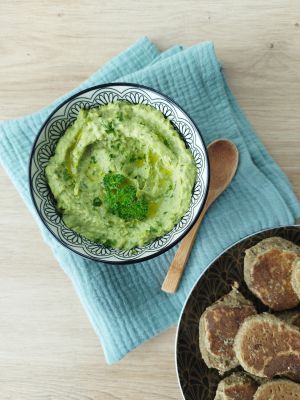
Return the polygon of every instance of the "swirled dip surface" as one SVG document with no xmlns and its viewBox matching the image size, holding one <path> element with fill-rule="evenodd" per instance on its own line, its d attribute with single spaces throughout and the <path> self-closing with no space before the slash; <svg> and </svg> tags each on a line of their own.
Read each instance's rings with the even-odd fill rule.
<svg viewBox="0 0 300 400">
<path fill-rule="evenodd" d="M 150 106 L 123 102 L 118 102 L 87 110 L 81 109 L 73 125 L 69 127 L 58 142 L 56 149 L 46 168 L 47 179 L 65 223 L 71 229 L 93 241 L 116 248 L 127 249 L 142 245 L 170 231 L 186 212 L 189 206 L 196 175 L 196 167 L 192 154 L 168 119 L 159 111 Z"/>
</svg>

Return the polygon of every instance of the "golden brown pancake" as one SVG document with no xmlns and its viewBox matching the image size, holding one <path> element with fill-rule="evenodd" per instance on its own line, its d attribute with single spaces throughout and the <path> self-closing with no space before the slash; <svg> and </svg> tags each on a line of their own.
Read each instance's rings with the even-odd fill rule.
<svg viewBox="0 0 300 400">
<path fill-rule="evenodd" d="M 256 310 L 250 301 L 246 300 L 238 290 L 234 288 L 231 292 L 216 302 L 205 310 L 200 319 L 199 330 L 199 338 L 200 350 L 203 358 L 208 367 L 217 368 L 221 374 L 239 365 L 233 349 L 234 338 L 241 324 L 248 316 L 256 314 Z"/>
<path fill-rule="evenodd" d="M 265 383 L 259 387 L 256 393 L 255 392 L 254 400 L 300 400 L 300 385 L 294 382 L 287 380 L 279 379 Z"/>
<path fill-rule="evenodd" d="M 261 377 L 272 378 L 276 376 L 285 376 L 296 381 L 300 381 L 300 333 L 299 329 L 268 313 L 264 313 L 246 319 L 241 326 L 235 338 L 234 348 L 236 356 L 244 370 L 254 375 Z"/>
<path fill-rule="evenodd" d="M 219 382 L 215 398 L 214 400 L 252 400 L 255 393 L 257 389 L 258 385 L 254 380 L 244 373 L 238 372 L 240 373 L 234 373 Z"/>
<path fill-rule="evenodd" d="M 290 309 L 296 307 L 299 303 L 299 299 L 292 285 L 291 280 L 293 265 L 294 261 L 300 256 L 300 248 L 293 243 L 278 237 L 272 237 L 263 240 L 256 245 L 246 250 L 244 262 L 244 279 L 249 289 L 267 306 L 276 311 L 280 311 Z"/>
</svg>

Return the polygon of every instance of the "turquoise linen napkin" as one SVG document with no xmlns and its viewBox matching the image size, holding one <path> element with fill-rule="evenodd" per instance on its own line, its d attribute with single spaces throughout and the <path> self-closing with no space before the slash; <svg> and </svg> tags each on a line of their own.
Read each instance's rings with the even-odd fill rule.
<svg viewBox="0 0 300 400">
<path fill-rule="evenodd" d="M 162 53 L 146 38 L 142 39 L 103 67 L 77 88 L 37 113 L 11 121 L 5 121 L 0 124 L 0 157 L 2 164 L 40 225 L 45 240 L 51 247 L 58 261 L 66 273 L 70 277 L 91 322 L 101 342 L 108 363 L 116 362 L 133 348 L 177 322 L 183 305 L 193 285 L 199 276 L 223 250 L 245 236 L 269 227 L 293 224 L 300 215 L 300 206 L 286 177 L 264 148 L 240 109 L 224 79 L 221 66 L 217 60 L 212 43 L 208 42 L 186 49 L 176 46 Z M 123 266 L 114 266 L 86 260 L 62 247 L 46 230 L 37 218 L 29 195 L 28 178 L 28 165 L 31 146 L 41 125 L 53 109 L 64 99 L 82 89 L 98 84 L 118 81 L 140 83 L 161 91 L 175 100 L 191 115 L 201 131 L 206 143 L 225 136 L 237 144 L 240 154 L 239 168 L 232 184 L 210 210 L 202 225 L 179 290 L 175 295 L 168 295 L 160 290 L 161 285 L 176 248 L 154 259 L 138 264 Z"/>
</svg>

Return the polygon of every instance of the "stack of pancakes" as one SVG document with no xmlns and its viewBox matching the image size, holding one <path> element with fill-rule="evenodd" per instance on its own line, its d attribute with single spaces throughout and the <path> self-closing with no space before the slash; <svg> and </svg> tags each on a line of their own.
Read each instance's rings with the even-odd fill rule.
<svg viewBox="0 0 300 400">
<path fill-rule="evenodd" d="M 235 372 L 227 376 L 219 383 L 215 400 L 300 400 L 300 313 L 299 309 L 300 299 L 300 247 L 289 241 L 278 237 L 274 237 L 263 240 L 247 250 L 244 261 L 244 279 L 250 291 L 265 305 L 269 307 L 269 312 L 258 314 L 253 304 L 239 292 L 237 287 L 233 287 L 231 292 L 207 308 L 201 317 L 199 326 L 200 348 L 203 359 L 208 367 L 217 369 L 221 375 L 238 366 L 243 368 L 244 372 Z"/>
</svg>

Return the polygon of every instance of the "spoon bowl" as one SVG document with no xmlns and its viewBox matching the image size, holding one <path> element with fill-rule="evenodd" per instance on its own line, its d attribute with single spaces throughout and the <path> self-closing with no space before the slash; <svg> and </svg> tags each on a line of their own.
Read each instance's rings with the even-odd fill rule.
<svg viewBox="0 0 300 400">
<path fill-rule="evenodd" d="M 211 172 L 211 178 L 208 196 L 217 196 L 217 194 L 221 194 L 227 187 L 235 174 L 237 168 L 239 156 L 238 155 L 238 151 L 236 145 L 232 142 L 226 139 L 223 139 L 212 142 L 208 147 L 208 153 Z M 206 206 L 208 202 L 207 200 L 205 206 Z"/>
</svg>

